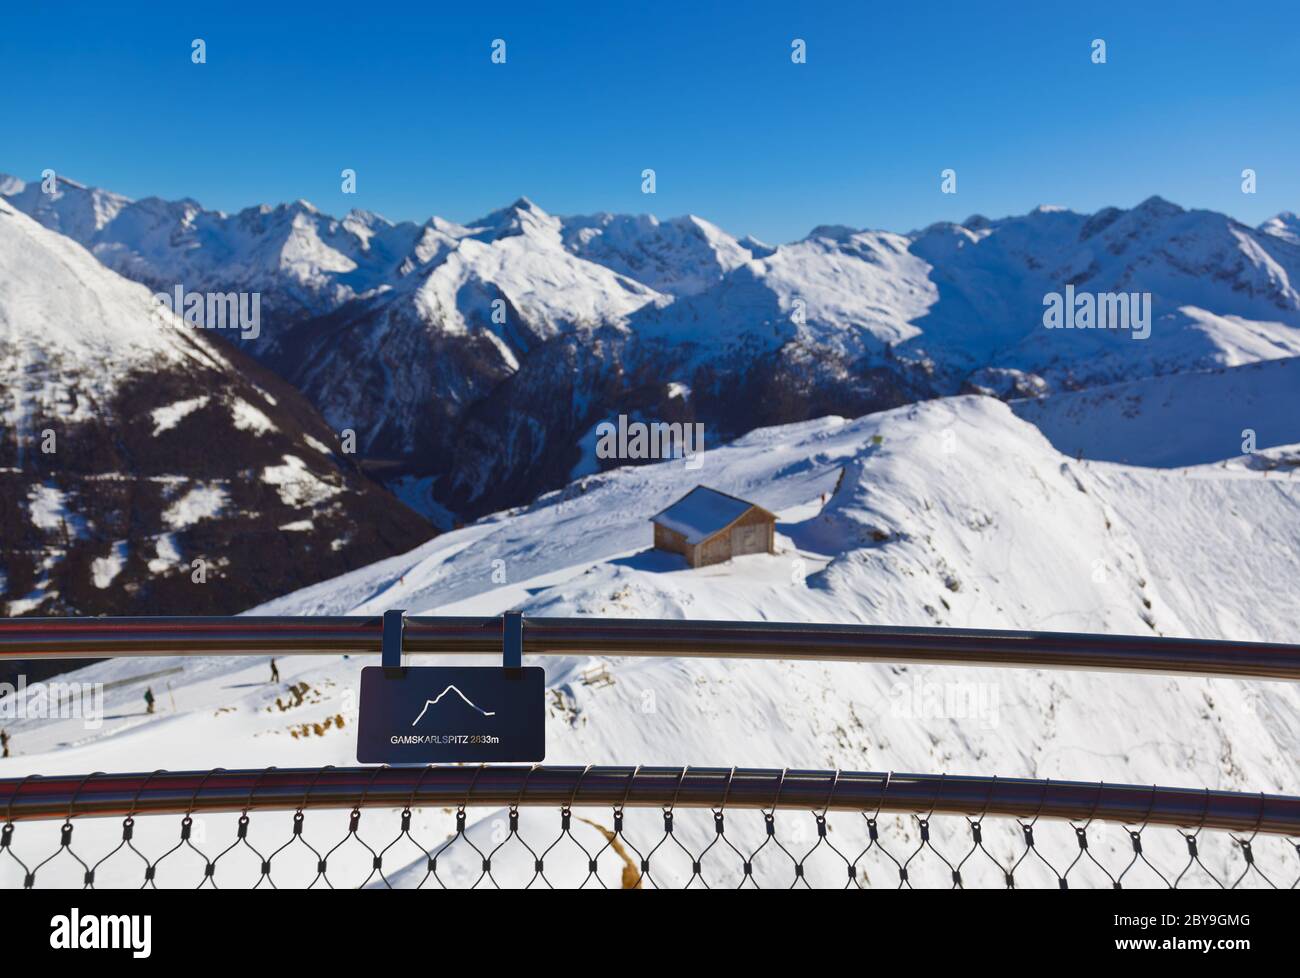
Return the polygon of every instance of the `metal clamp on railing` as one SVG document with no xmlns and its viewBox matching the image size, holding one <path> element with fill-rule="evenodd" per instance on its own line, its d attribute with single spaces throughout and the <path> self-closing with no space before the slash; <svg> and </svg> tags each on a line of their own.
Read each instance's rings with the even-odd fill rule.
<svg viewBox="0 0 1300 978">
<path fill-rule="evenodd" d="M 401 678 L 404 673 L 404 647 L 406 612 L 402 608 L 384 611 L 382 622 L 381 664 L 386 678 L 394 679 Z M 502 614 L 502 664 L 511 678 L 518 678 L 522 669 L 523 641 L 523 613 L 510 611 Z"/>
<path fill-rule="evenodd" d="M 522 674 L 523 632 L 523 613 L 510 611 L 502 615 L 503 639 L 503 666 L 507 671 L 508 678 L 519 678 Z"/>
<path fill-rule="evenodd" d="M 381 662 L 385 678 L 394 679 L 401 678 L 403 674 L 403 643 L 406 611 L 398 609 L 384 611 L 383 620 Z"/>
</svg>

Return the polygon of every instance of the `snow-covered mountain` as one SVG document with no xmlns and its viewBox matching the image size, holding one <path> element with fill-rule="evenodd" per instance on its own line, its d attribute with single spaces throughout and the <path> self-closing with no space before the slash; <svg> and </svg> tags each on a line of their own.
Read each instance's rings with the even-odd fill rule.
<svg viewBox="0 0 1300 978">
<path fill-rule="evenodd" d="M 0 610 L 5 614 L 231 613 L 263 595 L 343 572 L 430 536 L 430 526 L 343 462 L 337 437 L 294 389 L 247 358 L 159 309 L 147 289 L 112 272 L 68 237 L 51 232 L 0 200 L 0 488 Z M 196 582 L 196 559 L 206 577 Z"/>
<path fill-rule="evenodd" d="M 189 290 L 262 292 L 265 306 L 276 315 L 273 328 L 249 346 L 254 355 L 273 356 L 280 330 L 305 316 L 318 315 L 391 282 L 414 247 L 421 229 L 413 223 L 395 224 L 369 212 L 354 210 L 340 220 L 321 213 L 307 201 L 250 207 L 232 215 L 205 209 L 195 200 L 168 201 L 153 197 L 134 200 L 57 176 L 53 193 L 45 193 L 41 182 L 26 183 L 11 177 L 0 189 L 12 205 L 48 227 L 73 238 L 118 273 L 162 292 L 180 284 Z"/>
<path fill-rule="evenodd" d="M 629 216 L 601 213 L 588 217 L 576 217 L 562 221 L 565 246 L 580 257 L 608 267 L 661 292 L 673 295 L 689 295 L 701 292 L 720 281 L 727 273 L 758 256 L 747 246 L 708 221 L 692 215 L 661 222 L 652 215 Z"/>
<path fill-rule="evenodd" d="M 1080 389 L 1174 374 L 1212 370 L 1300 355 L 1300 248 L 1274 233 L 1252 230 L 1218 213 L 1188 211 L 1154 197 L 1129 211 L 1110 209 L 1088 217 L 1052 207 L 1001 221 L 973 219 L 970 227 L 943 224 L 909 236 L 836 227 L 816 228 L 808 237 L 736 266 L 703 291 L 684 290 L 671 302 L 649 302 L 630 316 L 623 332 L 567 355 L 560 370 L 545 356 L 541 371 L 526 362 L 495 391 L 483 440 L 493 446 L 525 444 L 532 450 L 502 453 L 484 463 L 472 452 L 440 487 L 454 507 L 471 513 L 510 503 L 496 487 L 523 482 L 531 492 L 548 485 L 527 480 L 540 461 L 560 456 L 566 465 L 552 467 L 550 486 L 581 457 L 578 446 L 594 422 L 618 413 L 703 420 L 716 440 L 734 437 L 753 427 L 833 413 L 858 414 L 969 388 L 1010 396 Z M 1095 293 L 1150 293 L 1151 334 L 1142 340 L 1123 330 L 1048 330 L 1043 327 L 1044 298 L 1067 287 Z M 675 414 L 667 396 L 670 391 L 690 392 Z M 1275 399 L 1261 409 L 1279 416 L 1284 406 Z"/>
<path fill-rule="evenodd" d="M 938 225 L 916 236 L 911 250 L 931 263 L 941 300 L 917 324 L 922 332 L 910 345 L 924 348 L 947 371 L 986 366 L 1018 369 L 1043 376 L 1053 389 L 1066 390 L 1174 372 L 1210 369 L 1300 353 L 1300 248 L 1277 235 L 1253 230 L 1219 213 L 1184 209 L 1154 196 L 1131 210 L 1108 208 L 1089 216 L 1043 207 L 1026 216 L 980 223 L 978 229 Z M 1139 341 L 1127 330 L 1044 330 L 1044 295 L 1063 292 L 1068 284 L 1083 293 L 1151 293 L 1151 336 Z"/>
<path fill-rule="evenodd" d="M 1200 373 L 1175 374 L 1009 402 L 1016 413 L 1039 428 L 1058 450 L 1068 455 L 1147 466 L 1172 467 L 1231 460 L 1244 453 L 1300 443 L 1300 357 L 1257 362 Z"/>
<path fill-rule="evenodd" d="M 111 191 L 89 187 L 67 178 L 52 178 L 52 192 L 46 193 L 43 181 L 29 183 L 16 177 L 0 174 L 0 196 L 5 196 L 14 207 L 32 217 L 47 228 L 57 231 L 82 243 L 93 240 L 98 233 L 132 203 L 128 198 Z"/>
<path fill-rule="evenodd" d="M 328 317 L 302 324 L 286 339 L 286 373 L 336 424 L 358 429 L 363 450 L 377 454 L 407 456 L 431 449 L 445 453 L 467 411 L 521 369 L 521 363 L 567 335 L 625 323 L 629 315 L 646 303 L 665 299 L 649 288 L 599 265 L 576 258 L 562 245 L 560 221 L 523 199 L 468 229 L 445 225 L 427 228 L 419 254 L 395 285 L 372 299 L 351 304 Z"/>
<path fill-rule="evenodd" d="M 441 479 L 437 502 L 476 512 L 516 503 L 558 483 L 573 464 L 571 444 L 621 392 L 629 317 L 646 305 L 671 302 L 670 298 L 605 266 L 578 258 L 564 246 L 562 222 L 524 198 L 468 228 L 443 224 L 428 231 L 421 250 L 392 289 L 297 326 L 284 340 L 283 370 L 336 426 L 356 429 L 363 452 L 375 457 L 400 460 L 420 479 L 411 501 L 422 510 L 438 509 L 428 492 L 433 476 Z"/>
<path fill-rule="evenodd" d="M 2 185 L 14 205 L 80 241 L 111 267 L 146 284 L 263 291 L 268 311 L 264 336 L 245 347 L 302 390 L 335 428 L 353 428 L 370 462 L 423 511 L 474 517 L 560 486 L 584 457 L 583 444 L 595 424 L 619 414 L 704 423 L 714 445 L 755 428 L 834 413 L 852 416 L 964 390 L 1017 398 L 1300 356 L 1300 252 L 1294 216 L 1282 214 L 1254 230 L 1220 213 L 1184 209 L 1155 196 L 1128 210 L 1110 207 L 1088 216 L 1052 206 L 997 221 L 978 216 L 905 235 L 824 225 L 798 241 L 774 247 L 735 238 L 699 217 L 552 216 L 526 198 L 466 226 L 442 219 L 398 224 L 359 210 L 338 221 L 305 203 L 248 209 L 229 217 L 192 202 L 133 201 L 63 181 L 52 196 L 12 178 Z M 1146 340 L 1120 329 L 1048 330 L 1043 325 L 1045 296 L 1066 290 L 1150 294 L 1152 323 Z"/>
<path fill-rule="evenodd" d="M 1292 244 L 1300 244 L 1300 217 L 1291 212 L 1283 212 L 1260 225 L 1260 231 L 1283 239 Z"/>
<path fill-rule="evenodd" d="M 756 432 L 710 453 L 699 472 L 674 463 L 624 468 L 585 478 L 522 508 L 490 517 L 395 557 L 252 609 L 265 614 L 373 614 L 396 607 L 413 613 L 494 614 L 513 607 L 534 614 L 1006 627 L 1293 641 L 1300 591 L 1280 585 L 1300 574 L 1300 478 L 1238 464 L 1159 470 L 1072 459 L 997 399 L 966 395 L 846 420 L 832 417 Z M 787 766 L 990 774 L 1292 792 L 1299 777 L 1300 690 L 1293 684 L 1050 671 L 679 659 L 612 659 L 605 665 L 612 684 L 586 682 L 588 659 L 548 657 L 548 762 Z M 139 716 L 138 686 L 109 691 L 105 726 L 89 735 L 71 722 L 17 723 L 10 731 L 23 753 L 8 762 L 14 773 L 352 763 L 359 660 L 324 657 L 280 661 L 284 680 L 307 692 L 288 703 L 280 687 L 264 685 L 265 663 L 210 659 L 150 663 L 183 668 L 162 716 Z M 692 571 L 678 556 L 653 551 L 650 516 L 699 482 L 745 497 L 778 514 L 777 551 Z M 1130 860 L 1127 834 L 1096 832 L 1092 851 L 1105 863 Z M 1154 862 L 1185 861 L 1185 844 L 1172 832 L 1146 842 Z M 123 660 L 82 669 L 75 678 L 114 680 L 140 673 L 141 665 Z M 1078 850 L 1069 826 L 1042 824 L 1040 842 L 1071 858 Z M 917 845 L 914 822 L 889 819 L 886 833 L 908 852 Z M 998 857 L 1017 858 L 1017 836 L 989 832 Z M 487 834 L 499 812 L 473 811 L 471 833 Z M 707 844 L 710 828 L 682 821 L 687 842 Z M 430 838 L 441 839 L 449 823 L 425 812 Z M 1230 856 L 1207 839 L 1204 851 L 1216 868 Z M 962 820 L 935 819 L 934 831 L 961 834 Z M 974 712 L 947 709 L 954 691 Z M 1159 885 L 1144 875 L 1125 885 Z"/>
</svg>

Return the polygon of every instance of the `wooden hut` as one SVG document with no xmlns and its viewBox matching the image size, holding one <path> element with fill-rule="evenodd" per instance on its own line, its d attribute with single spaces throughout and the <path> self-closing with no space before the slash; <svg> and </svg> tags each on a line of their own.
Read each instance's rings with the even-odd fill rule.
<svg viewBox="0 0 1300 978">
<path fill-rule="evenodd" d="M 774 553 L 776 516 L 753 503 L 704 486 L 698 486 L 689 493 L 653 517 L 655 548 L 683 555 L 691 567 L 699 567 L 722 562 L 743 554 Z"/>
</svg>

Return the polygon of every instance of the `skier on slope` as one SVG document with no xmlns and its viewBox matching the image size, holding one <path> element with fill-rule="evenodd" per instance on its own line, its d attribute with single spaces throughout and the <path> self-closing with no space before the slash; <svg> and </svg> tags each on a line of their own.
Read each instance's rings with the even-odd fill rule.
<svg viewBox="0 0 1300 978">
<path fill-rule="evenodd" d="M 151 687 L 147 687 L 144 696 L 148 714 L 154 714 L 155 698 L 153 693 Z"/>
<path fill-rule="evenodd" d="M 276 661 L 273 657 L 270 661 L 271 677 L 271 683 L 277 683 L 280 681 L 280 676 Z"/>
</svg>

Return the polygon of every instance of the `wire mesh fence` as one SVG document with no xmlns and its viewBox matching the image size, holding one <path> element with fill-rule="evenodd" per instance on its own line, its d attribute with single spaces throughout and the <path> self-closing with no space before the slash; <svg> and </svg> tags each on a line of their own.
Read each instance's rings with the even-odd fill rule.
<svg viewBox="0 0 1300 978">
<path fill-rule="evenodd" d="M 845 772 L 738 771 L 717 768 L 409 768 L 386 768 L 95 776 L 0 782 L 0 887 L 315 888 L 1131 888 L 1296 888 L 1300 883 L 1300 798 L 1082 783 Z"/>
</svg>

